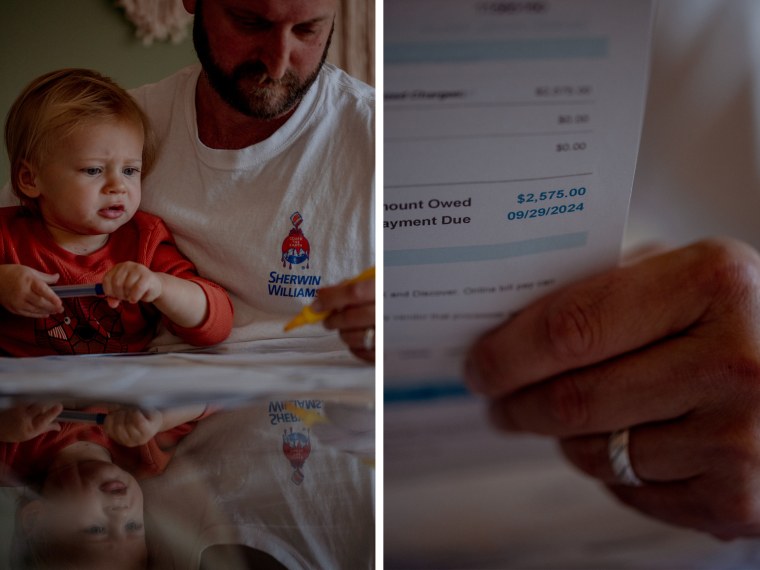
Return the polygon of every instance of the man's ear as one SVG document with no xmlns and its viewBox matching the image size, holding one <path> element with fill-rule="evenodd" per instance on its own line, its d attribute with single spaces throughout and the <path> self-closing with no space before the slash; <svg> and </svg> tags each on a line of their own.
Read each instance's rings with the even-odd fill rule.
<svg viewBox="0 0 760 570">
<path fill-rule="evenodd" d="M 43 512 L 43 507 L 41 499 L 34 499 L 21 507 L 20 516 L 20 520 L 23 530 L 28 536 L 34 529 L 38 527 L 39 519 Z"/>
<path fill-rule="evenodd" d="M 17 176 L 17 187 L 25 196 L 33 199 L 39 197 L 40 193 L 36 180 L 37 178 L 35 170 L 28 161 L 23 161 Z"/>
</svg>

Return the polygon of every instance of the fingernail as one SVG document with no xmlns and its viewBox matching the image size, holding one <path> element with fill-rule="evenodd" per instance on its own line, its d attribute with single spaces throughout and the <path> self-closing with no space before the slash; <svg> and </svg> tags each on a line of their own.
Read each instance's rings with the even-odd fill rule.
<svg viewBox="0 0 760 570">
<path fill-rule="evenodd" d="M 324 310 L 323 305 L 319 298 L 318 298 L 311 304 L 311 309 L 316 312 L 323 312 Z"/>
</svg>

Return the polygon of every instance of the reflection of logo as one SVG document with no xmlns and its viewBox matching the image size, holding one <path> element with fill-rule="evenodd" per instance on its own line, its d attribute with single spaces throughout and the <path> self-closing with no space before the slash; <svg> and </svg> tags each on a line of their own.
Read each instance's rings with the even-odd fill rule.
<svg viewBox="0 0 760 570">
<path fill-rule="evenodd" d="M 64 300 L 65 312 L 35 321 L 35 337 L 38 346 L 50 349 L 59 354 L 85 354 L 126 352 L 128 346 L 121 341 L 124 334 L 123 324 L 118 311 L 109 307 L 106 300 L 98 298 L 93 300 L 75 299 Z"/>
<path fill-rule="evenodd" d="M 291 481 L 297 485 L 301 484 L 305 477 L 302 471 L 305 461 L 309 457 L 311 449 L 311 444 L 308 429 L 303 432 L 294 432 L 292 428 L 283 432 L 283 452 L 294 471 L 291 477 Z"/>
<path fill-rule="evenodd" d="M 304 219 L 299 212 L 295 212 L 289 217 L 293 227 L 283 242 L 281 257 L 283 267 L 288 266 L 288 269 L 292 269 L 292 265 L 296 265 L 305 264 L 304 269 L 309 267 L 310 246 L 300 227 Z"/>
</svg>

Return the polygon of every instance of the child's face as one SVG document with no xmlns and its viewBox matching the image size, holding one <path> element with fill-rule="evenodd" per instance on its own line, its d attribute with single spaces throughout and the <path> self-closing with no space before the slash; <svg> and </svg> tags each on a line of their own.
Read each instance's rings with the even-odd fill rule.
<svg viewBox="0 0 760 570">
<path fill-rule="evenodd" d="M 106 568 L 131 568 L 145 560 L 147 553 L 144 528 L 142 491 L 134 477 L 114 464 L 102 461 L 89 460 L 70 464 L 49 474 L 43 487 L 42 498 L 27 506 L 35 511 L 34 516 L 26 518 L 34 527 L 33 531 L 45 532 L 54 544 L 63 545 L 61 555 L 67 559 L 76 556 L 88 567 L 98 567 L 101 560 Z"/>
<path fill-rule="evenodd" d="M 131 219 L 140 204 L 143 135 L 141 127 L 126 121 L 86 122 L 55 145 L 41 166 L 31 169 L 32 185 L 21 189 L 29 196 L 36 199 L 45 222 L 58 243 L 77 243 L 77 237 L 82 236 L 81 243 L 90 243 L 93 237 L 111 233 Z"/>
</svg>

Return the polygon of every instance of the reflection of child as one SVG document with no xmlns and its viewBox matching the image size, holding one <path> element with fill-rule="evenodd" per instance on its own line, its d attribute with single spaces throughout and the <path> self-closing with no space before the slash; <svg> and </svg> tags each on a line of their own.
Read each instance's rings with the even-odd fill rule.
<svg viewBox="0 0 760 570">
<path fill-rule="evenodd" d="M 147 559 L 143 513 L 143 495 L 137 479 L 160 474 L 165 469 L 178 442 L 194 428 L 195 422 L 207 414 L 203 405 L 159 412 L 124 408 L 110 409 L 93 406 L 85 409 L 94 412 L 109 411 L 103 426 L 88 424 L 60 424 L 55 421 L 63 406 L 57 404 L 22 404 L 0 412 L 0 442 L 0 479 L 6 481 L 22 481 L 38 491 L 38 497 L 22 505 L 18 514 L 14 558 L 16 564 L 27 568 L 33 559 L 36 567 L 63 568 L 97 567 L 110 568 L 137 568 L 145 566 Z"/>
<path fill-rule="evenodd" d="M 20 207 L 0 208 L 0 352 L 16 356 L 139 351 L 154 337 L 162 314 L 172 332 L 194 345 L 207 345 L 221 342 L 230 334 L 233 308 L 224 289 L 200 277 L 191 262 L 181 255 L 164 223 L 157 217 L 137 211 L 141 197 L 141 178 L 149 172 L 155 156 L 155 144 L 145 115 L 124 90 L 96 72 L 70 68 L 45 74 L 29 85 L 10 109 L 5 130 L 13 190 L 23 203 Z M 49 286 L 53 284 L 79 284 L 102 282 L 106 298 L 82 297 L 61 300 Z"/>
</svg>

